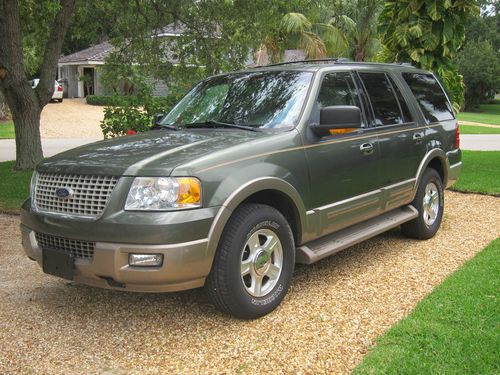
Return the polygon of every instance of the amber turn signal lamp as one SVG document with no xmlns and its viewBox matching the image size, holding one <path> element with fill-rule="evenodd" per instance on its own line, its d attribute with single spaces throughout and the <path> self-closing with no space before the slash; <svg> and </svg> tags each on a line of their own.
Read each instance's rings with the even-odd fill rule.
<svg viewBox="0 0 500 375">
<path fill-rule="evenodd" d="M 334 135 L 337 134 L 343 134 L 352 132 L 356 130 L 356 128 L 340 128 L 338 129 L 329 129 L 330 134 Z"/>
</svg>

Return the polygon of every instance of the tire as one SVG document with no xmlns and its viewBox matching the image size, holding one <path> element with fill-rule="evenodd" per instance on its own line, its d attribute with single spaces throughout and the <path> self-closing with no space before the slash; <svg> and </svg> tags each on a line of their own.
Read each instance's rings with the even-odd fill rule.
<svg viewBox="0 0 500 375">
<path fill-rule="evenodd" d="M 414 200 L 411 204 L 418 210 L 418 218 L 401 225 L 401 229 L 404 235 L 408 237 L 423 240 L 431 238 L 435 235 L 439 228 L 441 223 L 444 209 L 444 200 L 443 183 L 441 178 L 437 171 L 431 168 L 427 168 L 418 187 L 416 195 Z"/>
<path fill-rule="evenodd" d="M 218 246 L 210 273 L 205 286 L 209 299 L 219 310 L 242 319 L 254 319 L 267 314 L 272 311 L 280 304 L 287 292 L 292 278 L 295 262 L 295 247 L 292 232 L 288 223 L 281 213 L 272 207 L 261 204 L 243 204 L 235 211 L 225 227 Z"/>
</svg>

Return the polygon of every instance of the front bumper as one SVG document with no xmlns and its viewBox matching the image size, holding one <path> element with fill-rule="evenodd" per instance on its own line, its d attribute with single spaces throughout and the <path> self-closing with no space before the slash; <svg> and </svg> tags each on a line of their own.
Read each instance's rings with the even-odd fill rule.
<svg viewBox="0 0 500 375">
<path fill-rule="evenodd" d="M 75 258 L 74 281 L 80 283 L 99 287 L 140 292 L 161 292 L 185 290 L 203 286 L 212 264 L 213 252 L 209 250 L 209 230 L 220 207 L 216 207 L 196 210 L 166 213 L 130 212 L 123 211 L 118 215 L 93 221 L 72 220 L 67 218 L 40 215 L 33 212 L 27 201 L 21 212 L 21 227 L 23 247 L 28 257 L 38 262 L 42 266 L 42 250 L 36 239 L 36 232 L 63 238 L 95 242 L 92 259 Z M 133 267 L 128 264 L 128 253 L 151 253 L 163 255 L 163 264 L 158 267 Z"/>
<path fill-rule="evenodd" d="M 203 239 L 190 242 L 171 245 L 137 245 L 114 243 L 96 242 L 92 260 L 80 258 L 75 259 L 74 282 L 100 287 L 141 292 L 162 292 L 183 290 L 204 286 L 205 277 L 209 274 L 211 261 L 207 261 L 206 252 L 208 240 Z M 21 224 L 23 247 L 28 257 L 38 262 L 42 267 L 42 250 L 35 237 L 35 231 Z M 163 265 L 158 267 L 133 267 L 128 264 L 128 253 L 146 253 L 163 254 Z"/>
</svg>

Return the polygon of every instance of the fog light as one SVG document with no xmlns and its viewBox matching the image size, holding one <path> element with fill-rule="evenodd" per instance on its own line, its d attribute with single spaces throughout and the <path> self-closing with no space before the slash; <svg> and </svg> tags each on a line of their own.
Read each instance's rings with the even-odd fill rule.
<svg viewBox="0 0 500 375">
<path fill-rule="evenodd" d="M 163 262 L 163 255 L 161 254 L 129 254 L 129 265 L 131 266 L 148 267 L 154 267 L 161 266 Z"/>
</svg>

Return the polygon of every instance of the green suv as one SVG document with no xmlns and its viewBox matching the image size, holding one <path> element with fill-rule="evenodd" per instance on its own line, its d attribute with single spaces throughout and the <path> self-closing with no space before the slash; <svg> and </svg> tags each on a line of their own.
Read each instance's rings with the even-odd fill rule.
<svg viewBox="0 0 500 375">
<path fill-rule="evenodd" d="M 433 73 L 400 64 L 355 63 L 335 61 L 306 61 L 264 67 L 214 76 L 199 83 L 166 115 L 157 116 L 152 130 L 145 133 L 106 140 L 80 147 L 46 159 L 38 165 L 32 179 L 31 196 L 22 206 L 21 226 L 23 246 L 29 258 L 37 261 L 46 273 L 94 286 L 127 291 L 162 292 L 204 287 L 216 307 L 237 317 L 249 319 L 267 314 L 280 304 L 290 285 L 295 263 L 309 264 L 397 226 L 410 238 L 427 239 L 436 234 L 442 220 L 444 203 L 443 189 L 457 180 L 461 167 L 458 127 L 450 102 Z"/>
</svg>

